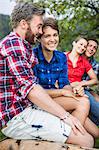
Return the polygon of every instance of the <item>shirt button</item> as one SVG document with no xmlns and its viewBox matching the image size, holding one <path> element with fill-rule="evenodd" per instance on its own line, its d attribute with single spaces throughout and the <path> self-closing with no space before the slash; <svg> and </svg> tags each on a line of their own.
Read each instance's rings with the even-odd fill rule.
<svg viewBox="0 0 99 150">
<path fill-rule="evenodd" d="M 42 73 L 44 71 L 42 68 Z"/>
<path fill-rule="evenodd" d="M 60 68 L 57 68 L 57 72 L 59 69 Z"/>
<path fill-rule="evenodd" d="M 49 89 L 51 86 L 52 85 L 49 85 Z"/>
<path fill-rule="evenodd" d="M 51 82 L 50 78 L 49 81 L 50 82 Z"/>
<path fill-rule="evenodd" d="M 49 69 L 47 72 L 48 73 L 50 73 Z"/>
</svg>

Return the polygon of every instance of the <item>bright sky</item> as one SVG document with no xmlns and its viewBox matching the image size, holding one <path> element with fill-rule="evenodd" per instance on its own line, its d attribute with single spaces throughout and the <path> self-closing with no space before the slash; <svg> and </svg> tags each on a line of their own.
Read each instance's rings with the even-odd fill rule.
<svg viewBox="0 0 99 150">
<path fill-rule="evenodd" d="M 0 14 L 3 14 L 10 15 L 15 4 L 14 0 L 0 0 Z"/>
</svg>

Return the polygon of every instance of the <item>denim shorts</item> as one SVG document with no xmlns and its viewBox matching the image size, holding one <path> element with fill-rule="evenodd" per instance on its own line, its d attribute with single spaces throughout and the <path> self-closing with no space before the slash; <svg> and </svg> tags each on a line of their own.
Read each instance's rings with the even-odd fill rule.
<svg viewBox="0 0 99 150">
<path fill-rule="evenodd" d="M 57 117 L 52 115 L 52 114 L 46 112 L 37 107 L 33 108 L 32 107 L 28 107 L 22 112 L 13 118 L 7 123 L 7 127 L 6 127 L 2 129 L 3 134 L 4 134 L 9 137 L 16 139 L 33 139 L 42 140 L 53 141 L 60 142 L 64 143 L 70 134 L 71 130 L 71 127 L 67 124 L 66 124 Z"/>
</svg>

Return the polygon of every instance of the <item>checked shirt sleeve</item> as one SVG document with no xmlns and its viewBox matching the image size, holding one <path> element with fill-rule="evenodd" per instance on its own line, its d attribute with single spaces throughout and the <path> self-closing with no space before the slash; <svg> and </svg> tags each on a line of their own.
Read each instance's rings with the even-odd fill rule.
<svg viewBox="0 0 99 150">
<path fill-rule="evenodd" d="M 93 69 L 96 75 L 97 75 L 98 81 L 99 79 L 99 62 L 95 62 L 94 66 L 93 64 Z"/>
<path fill-rule="evenodd" d="M 24 53 L 25 49 L 24 45 L 22 45 L 22 43 L 19 42 L 19 47 L 17 46 L 18 51 L 17 49 L 16 51 L 14 46 L 13 49 L 14 53 L 13 53 L 6 58 L 6 61 L 8 65 L 9 72 L 13 79 L 15 88 L 16 89 L 15 96 L 17 100 L 22 99 L 24 99 L 27 95 L 29 92 L 33 87 L 36 82 L 36 78 L 33 73 L 33 70 L 31 69 L 33 64 L 32 64 L 33 61 L 35 65 L 35 63 L 36 59 L 32 56 L 32 62 L 31 61 L 30 55 L 28 57 L 25 52 Z M 22 47 L 23 49 L 19 49 Z M 24 49 L 24 51 L 22 50 Z M 31 54 L 32 55 L 32 52 Z"/>
</svg>

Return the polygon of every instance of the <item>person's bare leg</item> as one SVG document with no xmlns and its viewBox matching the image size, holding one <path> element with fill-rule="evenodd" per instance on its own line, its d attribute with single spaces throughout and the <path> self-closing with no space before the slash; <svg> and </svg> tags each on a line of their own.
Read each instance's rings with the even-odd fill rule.
<svg viewBox="0 0 99 150">
<path fill-rule="evenodd" d="M 78 105 L 77 106 L 76 110 L 72 112 L 72 115 L 76 117 L 77 115 L 77 117 L 83 126 L 85 123 L 85 121 L 87 117 L 89 114 L 90 104 L 88 99 L 84 97 L 79 97 L 79 101 L 80 100 Z M 78 115 L 79 113 L 79 117 Z"/>
<path fill-rule="evenodd" d="M 95 138 L 99 138 L 99 128 L 88 118 L 87 118 L 84 125 L 85 128 L 88 132 L 89 133 L 95 137 Z"/>
<path fill-rule="evenodd" d="M 79 119 L 79 121 L 80 121 L 83 126 L 86 119 L 87 115 L 88 117 L 89 111 L 89 102 L 87 98 L 79 97 L 79 101 L 76 100 L 72 98 L 66 97 L 56 97 L 58 98 L 53 98 L 54 102 L 55 101 L 59 104 L 67 111 L 72 111 L 72 115 Z"/>
<path fill-rule="evenodd" d="M 80 121 L 83 126 L 84 124 L 85 129 L 92 135 L 96 138 L 97 137 L 99 137 L 99 128 L 88 118 L 89 108 L 89 102 L 85 97 L 83 100 L 83 96 L 81 99 L 80 97 L 80 101 L 76 101 L 75 99 L 66 97 L 57 97 L 59 98 L 54 98 L 54 100 L 62 106 L 67 111 L 73 110 L 72 113 L 72 115 L 79 119 L 79 121 Z"/>
<path fill-rule="evenodd" d="M 73 131 L 72 131 L 66 142 L 66 143 L 70 144 L 74 144 L 79 145 L 83 147 L 88 147 L 92 148 L 94 145 L 94 140 L 93 137 L 88 133 L 86 131 L 84 135 L 83 135 L 78 131 L 77 135 L 74 134 Z"/>
</svg>

